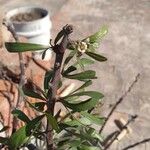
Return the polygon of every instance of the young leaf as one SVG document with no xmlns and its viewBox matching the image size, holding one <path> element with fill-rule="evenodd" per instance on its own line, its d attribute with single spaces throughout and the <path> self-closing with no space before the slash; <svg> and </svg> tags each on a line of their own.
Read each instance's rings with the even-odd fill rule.
<svg viewBox="0 0 150 150">
<path fill-rule="evenodd" d="M 95 53 L 91 52 L 87 52 L 89 51 L 85 52 L 87 55 L 98 61 L 103 62 L 101 61 L 106 61 L 108 59 L 106 58 L 105 57 Z"/>
<path fill-rule="evenodd" d="M 8 144 L 9 148 L 13 150 L 16 150 L 28 140 L 29 136 L 27 136 L 26 131 L 26 126 L 24 126 L 19 129 L 14 133 L 13 133 L 9 139 Z"/>
<path fill-rule="evenodd" d="M 88 37 L 90 41 L 90 43 L 99 43 L 99 42 L 108 32 L 108 28 L 105 26 L 103 26 L 103 27 L 99 29 L 99 31 L 92 35 Z"/>
<path fill-rule="evenodd" d="M 24 43 L 10 42 L 6 42 L 5 45 L 6 49 L 10 52 L 20 52 L 31 51 L 35 51 L 39 50 L 48 49 L 49 47 L 49 45 L 42 45 L 38 44 Z"/>
<path fill-rule="evenodd" d="M 52 128 L 55 130 L 57 131 L 55 132 L 60 132 L 60 130 L 56 120 L 50 113 L 46 113 L 46 114 L 49 124 L 51 124 Z"/>
<path fill-rule="evenodd" d="M 30 122 L 30 120 L 26 114 L 20 110 L 18 109 L 14 109 L 12 112 L 12 114 L 18 118 L 22 121 L 26 123 Z"/>
<path fill-rule="evenodd" d="M 64 77 L 71 79 L 81 80 L 81 81 L 85 79 L 96 79 L 95 73 L 96 75 L 95 71 L 91 70 L 89 70 L 79 73 L 71 75 L 65 75 Z"/>
</svg>

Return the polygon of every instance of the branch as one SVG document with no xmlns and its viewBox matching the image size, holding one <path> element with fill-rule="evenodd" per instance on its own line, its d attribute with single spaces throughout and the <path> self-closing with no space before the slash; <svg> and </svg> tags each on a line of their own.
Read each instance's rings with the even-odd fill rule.
<svg viewBox="0 0 150 150">
<path fill-rule="evenodd" d="M 140 74 L 137 74 L 134 81 L 133 81 L 127 90 L 126 92 L 125 90 L 125 92 L 118 100 L 112 108 L 110 112 L 106 118 L 104 123 L 99 131 L 99 133 L 103 133 L 102 132 L 108 121 L 112 115 L 113 113 L 119 105 L 120 103 L 121 105 L 121 103 L 127 95 L 132 89 L 135 84 L 138 80 L 140 76 Z"/>
<path fill-rule="evenodd" d="M 120 134 L 124 129 L 127 130 L 128 126 L 131 122 L 135 121 L 135 120 L 137 117 L 137 115 L 133 115 L 135 116 L 131 116 L 131 117 L 126 124 L 122 127 L 120 131 L 117 132 L 116 130 L 116 134 L 110 142 L 105 146 L 104 150 L 106 150 L 112 145 L 115 140 L 117 140 Z"/>
<path fill-rule="evenodd" d="M 23 58 L 23 54 L 22 53 L 18 53 L 19 57 L 20 69 L 20 77 L 19 88 L 23 88 L 22 87 L 25 83 L 25 67 Z M 11 21 L 7 20 L 3 20 L 3 23 L 12 34 L 12 35 L 17 43 L 18 41 L 19 43 L 19 38 L 15 31 L 14 27 Z M 21 102 L 23 101 L 23 97 L 20 93 L 20 92 L 18 92 L 19 96 L 18 94 L 18 99 L 15 107 L 18 107 L 20 103 Z M 13 132 L 15 132 L 17 124 L 17 120 L 16 117 L 14 117 L 13 122 Z M 19 91 L 19 89 L 17 90 Z"/>
<path fill-rule="evenodd" d="M 60 32 L 63 33 L 63 38 L 61 35 L 62 40 L 61 40 L 60 44 L 55 43 L 54 47 L 53 45 L 52 47 L 53 51 L 57 54 L 56 55 L 54 66 L 54 73 L 53 78 L 51 82 L 51 87 L 48 92 L 49 97 L 47 103 L 47 112 L 53 115 L 54 113 L 54 109 L 56 100 L 56 96 L 58 87 L 58 84 L 60 80 L 61 71 L 61 67 L 64 54 L 68 44 L 68 40 L 69 34 L 71 34 L 73 31 L 73 27 L 71 25 L 67 25 L 63 27 L 63 28 L 58 34 L 56 38 L 58 38 Z M 51 131 L 52 132 L 47 132 L 46 139 L 47 137 L 47 149 L 50 150 L 54 150 L 53 139 L 53 133 L 51 125 L 48 122 L 47 124 L 47 131 Z"/>
<path fill-rule="evenodd" d="M 145 139 L 143 140 L 128 146 L 122 149 L 123 150 L 127 150 L 140 145 L 141 144 L 143 144 L 147 142 L 150 142 L 150 138 Z"/>
</svg>

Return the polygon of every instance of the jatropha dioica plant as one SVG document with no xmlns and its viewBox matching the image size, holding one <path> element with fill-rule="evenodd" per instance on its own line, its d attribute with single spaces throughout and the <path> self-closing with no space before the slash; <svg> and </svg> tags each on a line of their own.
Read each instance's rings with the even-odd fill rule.
<svg viewBox="0 0 150 150">
<path fill-rule="evenodd" d="M 6 49 L 10 52 L 16 52 L 18 53 L 28 51 L 34 51 L 46 49 L 43 53 L 43 57 L 44 59 L 45 52 L 49 50 L 53 51 L 55 55 L 55 62 L 53 68 L 46 72 L 43 83 L 44 87 L 39 88 L 34 85 L 34 89 L 32 84 L 27 81 L 21 88 L 21 92 L 24 98 L 24 100 L 34 111 L 39 112 L 37 116 L 32 119 L 28 116 L 22 111 L 17 108 L 13 110 L 12 114 L 18 117 L 17 119 L 21 120 L 25 125 L 16 130 L 10 137 L 4 138 L 0 137 L 0 141 L 7 149 L 12 150 L 16 150 L 25 147 L 29 149 L 38 149 L 38 145 L 31 145 L 32 138 L 37 139 L 41 141 L 45 141 L 45 146 L 41 149 L 54 150 L 100 150 L 103 139 L 102 137 L 95 128 L 95 125 L 101 126 L 103 124 L 104 118 L 100 117 L 92 112 L 95 107 L 101 100 L 104 96 L 100 92 L 86 89 L 88 87 L 92 84 L 92 80 L 97 79 L 95 71 L 90 69 L 88 70 L 85 68 L 99 61 L 100 62 L 106 61 L 107 59 L 96 52 L 97 47 L 98 48 L 102 38 L 106 35 L 107 31 L 107 27 L 102 27 L 99 31 L 92 35 L 82 40 L 73 41 L 68 37 L 73 31 L 73 27 L 70 25 L 66 25 L 57 35 L 52 45 L 52 40 L 49 45 L 45 45 L 26 43 L 12 42 L 5 43 Z M 71 79 L 80 81 L 81 85 L 74 89 L 66 95 L 58 95 L 58 90 L 62 87 L 64 79 Z M 55 105 L 56 103 L 60 103 L 64 106 L 65 110 L 65 114 L 62 118 L 60 115 L 62 111 L 61 109 L 54 113 Z M 36 103 L 32 103 L 28 97 L 38 99 Z M 46 120 L 45 127 L 43 127 L 43 120 Z M 0 130 L 4 131 L 5 129 Z"/>
</svg>

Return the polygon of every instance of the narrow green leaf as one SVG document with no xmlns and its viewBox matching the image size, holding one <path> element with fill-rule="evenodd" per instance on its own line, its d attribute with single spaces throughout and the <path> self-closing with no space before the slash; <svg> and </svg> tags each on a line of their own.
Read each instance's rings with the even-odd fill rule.
<svg viewBox="0 0 150 150">
<path fill-rule="evenodd" d="M 77 111 L 78 112 L 93 109 L 91 108 L 96 107 L 94 106 L 98 103 L 98 99 L 93 99 L 91 98 L 89 99 L 79 103 L 73 104 L 74 103 L 70 103 L 64 100 L 62 103 L 67 107 L 73 110 L 73 111 Z"/>
<path fill-rule="evenodd" d="M 95 77 L 96 74 L 95 71 L 92 70 L 89 70 L 79 73 L 71 75 L 65 75 L 66 78 L 73 79 L 81 80 L 81 81 L 85 79 L 96 79 L 96 75 Z"/>
<path fill-rule="evenodd" d="M 101 61 L 106 61 L 107 59 L 107 58 L 98 54 L 91 52 L 87 52 L 89 51 L 85 52 L 87 55 L 98 61 L 103 62 Z"/>
<path fill-rule="evenodd" d="M 104 95 L 103 94 L 96 91 L 82 91 L 84 92 L 80 92 L 69 95 L 65 97 L 64 98 L 64 99 L 77 96 L 87 96 L 91 97 L 95 99 L 100 99 L 104 97 Z"/>
<path fill-rule="evenodd" d="M 44 81 L 44 88 L 45 90 L 49 89 L 49 82 L 50 82 L 52 78 L 54 73 L 53 70 L 49 70 L 51 71 L 47 71 L 45 74 Z"/>
<path fill-rule="evenodd" d="M 56 120 L 50 113 L 46 113 L 46 114 L 49 124 L 51 124 L 52 128 L 57 132 L 60 132 L 60 130 Z"/>
<path fill-rule="evenodd" d="M 18 109 L 14 109 L 12 112 L 12 114 L 18 118 L 22 121 L 26 123 L 30 122 L 30 120 L 26 114 L 20 110 Z"/>
<path fill-rule="evenodd" d="M 45 115 L 41 115 L 39 116 L 38 116 L 29 122 L 26 126 L 26 135 L 30 136 L 32 132 L 32 130 L 33 130 L 39 125 L 41 120 L 42 120 Z"/>
<path fill-rule="evenodd" d="M 24 43 L 10 42 L 6 42 L 5 45 L 6 49 L 10 52 L 20 52 L 31 51 L 35 51 L 40 50 L 47 49 L 51 46 L 47 45 L 34 44 L 28 43 Z"/>
<path fill-rule="evenodd" d="M 92 35 L 88 37 L 90 39 L 90 43 L 92 43 L 99 42 L 108 32 L 108 28 L 105 26 L 103 26 L 103 27 L 99 29 L 99 31 Z"/>
<path fill-rule="evenodd" d="M 71 66 L 66 69 L 68 70 L 65 70 L 62 74 L 62 75 L 66 75 L 78 69 L 74 66 Z"/>
<path fill-rule="evenodd" d="M 46 99 L 38 93 L 35 92 L 35 90 L 34 92 L 32 88 L 25 87 L 27 86 L 25 84 L 22 88 L 23 91 L 25 95 L 30 97 L 39 99 L 44 100 Z"/>
<path fill-rule="evenodd" d="M 66 121 L 65 124 L 69 126 L 73 126 L 71 127 L 76 126 L 81 126 L 82 125 L 79 121 L 75 120 L 70 120 L 72 121 Z"/>
<path fill-rule="evenodd" d="M 89 65 L 94 64 L 94 61 L 90 59 L 86 58 L 82 58 L 80 59 L 79 59 L 76 65 L 78 65 L 78 63 L 83 64 L 81 65 L 85 66 Z"/>
<path fill-rule="evenodd" d="M 86 113 L 88 112 L 83 111 L 82 113 L 81 111 L 81 115 L 85 117 L 91 121 L 91 123 L 95 124 L 100 125 L 104 123 L 104 119 L 92 114 Z"/>
<path fill-rule="evenodd" d="M 10 128 L 8 127 L 10 126 L 4 126 L 1 130 L 0 128 L 0 133 L 5 131 Z"/>
<path fill-rule="evenodd" d="M 13 133 L 9 139 L 8 144 L 9 142 L 9 148 L 13 150 L 16 150 L 28 140 L 29 136 L 27 136 L 26 131 L 26 126 L 24 126 L 22 127 L 14 133 Z"/>
<path fill-rule="evenodd" d="M 102 136 L 98 133 L 97 132 L 94 128 L 93 129 L 92 127 L 88 129 L 87 134 L 92 136 L 92 137 L 97 139 L 101 141 L 103 141 L 104 140 Z"/>
<path fill-rule="evenodd" d="M 74 91 L 72 93 L 76 92 L 85 88 L 91 85 L 93 83 L 91 82 L 93 81 L 89 80 L 87 81 L 81 86 Z"/>
<path fill-rule="evenodd" d="M 69 141 L 68 144 L 72 147 L 77 147 L 83 142 L 80 140 L 71 140 L 73 141 Z"/>
</svg>

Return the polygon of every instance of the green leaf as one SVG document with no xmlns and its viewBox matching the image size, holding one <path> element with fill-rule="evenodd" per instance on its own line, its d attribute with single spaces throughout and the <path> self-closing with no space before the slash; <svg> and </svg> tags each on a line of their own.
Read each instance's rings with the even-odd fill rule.
<svg viewBox="0 0 150 150">
<path fill-rule="evenodd" d="M 30 88 L 26 87 L 26 86 L 25 84 L 22 88 L 23 91 L 25 95 L 30 97 L 40 99 L 45 101 L 45 98 L 38 93 L 37 94 L 34 90 L 33 92 L 33 89 L 29 87 Z"/>
<path fill-rule="evenodd" d="M 77 147 L 83 142 L 80 140 L 71 140 L 73 141 L 69 141 L 68 144 L 72 147 Z"/>
<path fill-rule="evenodd" d="M 94 128 L 93 129 L 92 127 L 88 129 L 87 134 L 93 137 L 94 138 L 99 139 L 97 140 L 103 141 L 104 140 L 100 134 L 98 133 L 97 132 Z"/>
<path fill-rule="evenodd" d="M 14 133 L 12 134 L 8 142 L 9 144 L 9 148 L 13 150 L 16 150 L 28 140 L 29 136 L 27 136 L 26 131 L 26 126 L 24 126 L 22 127 Z"/>
<path fill-rule="evenodd" d="M 66 124 L 73 127 L 76 126 L 89 125 L 91 125 L 92 124 L 90 120 L 84 117 L 83 117 L 79 119 L 75 119 L 70 121 L 65 122 L 65 124 Z"/>
<path fill-rule="evenodd" d="M 74 120 L 64 122 L 64 124 L 65 124 L 72 127 L 77 126 L 81 126 L 82 125 L 80 121 L 79 123 L 79 121 L 74 119 Z"/>
<path fill-rule="evenodd" d="M 66 75 L 78 69 L 74 66 L 71 66 L 66 69 L 68 70 L 66 70 L 61 74 Z"/>
<path fill-rule="evenodd" d="M 65 75 L 66 78 L 73 79 L 82 80 L 80 81 L 87 79 L 96 79 L 96 78 L 95 74 L 96 75 L 95 71 L 91 70 L 89 70 L 79 73 L 71 75 Z"/>
<path fill-rule="evenodd" d="M 98 103 L 99 99 L 103 98 L 104 97 L 103 94 L 100 93 L 95 91 L 82 91 L 84 92 L 80 92 L 70 95 L 66 96 L 65 98 L 64 96 L 64 101 L 62 103 L 67 107 L 73 110 L 74 111 L 79 111 L 77 112 L 82 111 L 89 110 L 93 108 Z M 69 101 L 70 98 L 75 97 L 78 96 L 87 96 L 92 97 L 87 100 L 81 102 L 71 103 Z"/>
<path fill-rule="evenodd" d="M 77 96 L 87 96 L 91 97 L 95 99 L 99 99 L 104 97 L 104 95 L 96 91 L 84 91 L 82 92 L 74 93 L 74 94 L 66 96 L 65 98 L 64 96 L 64 99 Z"/>
<path fill-rule="evenodd" d="M 87 87 L 93 83 L 91 82 L 93 81 L 89 80 L 87 81 L 81 86 L 71 93 L 73 93 L 77 91 L 81 90 Z"/>
<path fill-rule="evenodd" d="M 8 127 L 10 126 L 4 126 L 1 130 L 0 128 L 0 133 L 5 131 L 10 128 Z"/>
<path fill-rule="evenodd" d="M 26 126 L 26 133 L 29 137 L 31 134 L 33 129 L 34 130 L 38 125 L 39 127 L 40 122 L 43 118 L 45 115 L 42 115 L 38 116 L 29 122 Z"/>
<path fill-rule="evenodd" d="M 44 81 L 44 88 L 45 90 L 49 89 L 49 82 L 50 82 L 52 78 L 54 73 L 53 70 L 49 70 L 51 71 L 47 71 L 45 74 Z"/>
<path fill-rule="evenodd" d="M 101 61 L 106 61 L 108 59 L 106 58 L 105 57 L 95 53 L 91 52 L 87 52 L 89 51 L 85 52 L 87 55 L 98 61 L 103 62 Z"/>
<path fill-rule="evenodd" d="M 60 132 L 60 130 L 56 120 L 50 113 L 46 113 L 46 114 L 49 124 L 51 124 L 52 128 L 57 132 Z"/>
<path fill-rule="evenodd" d="M 91 123 L 95 124 L 100 125 L 104 123 L 104 119 L 92 114 L 86 113 L 88 112 L 83 111 L 82 113 L 81 111 L 81 115 L 85 117 L 89 120 L 91 121 Z"/>
<path fill-rule="evenodd" d="M 94 61 L 90 59 L 86 58 L 82 58 L 80 59 L 79 59 L 76 65 L 78 65 L 78 63 L 82 64 L 84 66 L 94 64 Z"/>
<path fill-rule="evenodd" d="M 28 43 L 24 43 L 10 42 L 6 42 L 5 45 L 6 49 L 10 52 L 20 52 L 31 51 L 35 51 L 40 50 L 47 49 L 51 46 L 47 45 L 34 44 Z"/>
<path fill-rule="evenodd" d="M 30 120 L 25 113 L 18 109 L 14 109 L 12 112 L 12 114 L 18 118 L 22 121 L 26 123 L 30 122 Z"/>
<path fill-rule="evenodd" d="M 108 28 L 105 26 L 103 26 L 103 27 L 99 29 L 99 31 L 92 35 L 88 37 L 90 39 L 90 43 L 96 43 L 94 42 L 98 43 L 96 42 L 100 43 L 99 42 L 108 32 Z"/>
<path fill-rule="evenodd" d="M 83 101 L 79 103 L 73 104 L 66 101 L 61 102 L 67 107 L 73 110 L 73 111 L 77 111 L 78 112 L 92 109 L 94 107 L 96 107 L 94 106 L 98 103 L 98 99 L 94 99 L 90 98 L 90 99 Z"/>
<path fill-rule="evenodd" d="M 99 43 L 93 43 L 88 45 L 88 50 L 86 51 L 95 52 L 96 49 L 99 48 Z"/>
</svg>

